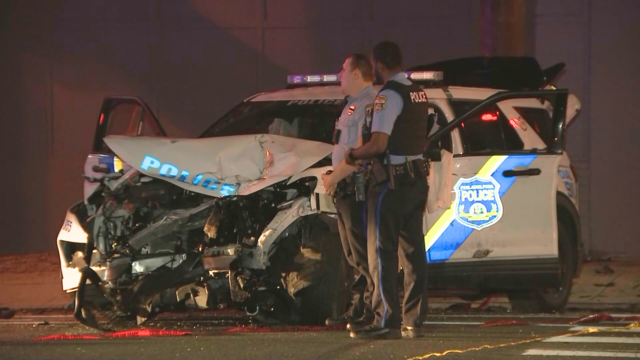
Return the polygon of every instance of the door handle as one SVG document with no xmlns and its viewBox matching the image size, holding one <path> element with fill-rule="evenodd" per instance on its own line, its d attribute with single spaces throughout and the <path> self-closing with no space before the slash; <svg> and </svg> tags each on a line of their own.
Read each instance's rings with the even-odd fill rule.
<svg viewBox="0 0 640 360">
<path fill-rule="evenodd" d="M 529 168 L 531 169 L 519 170 L 507 170 L 503 172 L 503 176 L 505 177 L 524 176 L 536 176 L 541 174 L 541 170 L 537 168 Z"/>
</svg>

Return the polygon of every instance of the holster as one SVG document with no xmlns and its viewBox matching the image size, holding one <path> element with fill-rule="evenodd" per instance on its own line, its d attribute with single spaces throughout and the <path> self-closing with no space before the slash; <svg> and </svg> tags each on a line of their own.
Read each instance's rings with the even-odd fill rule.
<svg viewBox="0 0 640 360">
<path fill-rule="evenodd" d="M 371 165 L 371 179 L 373 184 L 376 185 L 383 183 L 389 180 L 386 168 L 385 167 L 378 158 L 373 158 Z"/>
</svg>

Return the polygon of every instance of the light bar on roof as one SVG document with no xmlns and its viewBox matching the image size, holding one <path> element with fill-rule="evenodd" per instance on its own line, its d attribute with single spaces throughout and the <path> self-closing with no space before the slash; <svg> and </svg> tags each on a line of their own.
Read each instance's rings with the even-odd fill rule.
<svg viewBox="0 0 640 360">
<path fill-rule="evenodd" d="M 338 74 L 313 74 L 311 75 L 288 75 L 287 79 L 288 85 L 323 84 L 340 84 L 340 79 Z M 415 81 L 443 81 L 443 71 L 409 71 L 405 73 L 408 78 Z"/>
<path fill-rule="evenodd" d="M 411 72 L 406 72 L 407 77 L 412 80 L 421 81 L 419 80 L 426 81 L 442 81 L 443 79 L 443 72 L 441 71 L 413 71 Z"/>
<path fill-rule="evenodd" d="M 317 75 L 288 75 L 287 80 L 288 84 L 317 84 L 321 83 L 328 84 L 335 84 L 339 83 L 339 76 L 336 74 L 319 74 Z"/>
</svg>

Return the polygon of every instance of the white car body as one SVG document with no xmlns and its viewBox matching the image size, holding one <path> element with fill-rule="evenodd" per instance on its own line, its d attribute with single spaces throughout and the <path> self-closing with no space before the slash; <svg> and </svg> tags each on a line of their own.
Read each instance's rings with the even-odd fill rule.
<svg viewBox="0 0 640 360">
<path fill-rule="evenodd" d="M 506 270 L 500 276 L 508 276 L 510 265 L 530 261 L 534 273 L 536 268 L 535 261 L 558 261 L 558 195 L 563 194 L 577 211 L 579 200 L 575 176 L 571 170 L 569 156 L 564 152 L 557 154 L 532 151 L 528 153 L 467 155 L 459 129 L 451 131 L 452 171 L 436 173 L 438 177 L 449 176 L 451 203 L 431 212 L 426 211 L 424 219 L 426 258 L 433 269 L 439 269 L 433 274 L 445 276 L 449 268 L 441 265 L 461 265 L 467 272 L 479 264 L 505 264 Z M 125 171 L 142 173 L 169 181 L 185 189 L 213 196 L 248 194 L 288 178 L 290 183 L 302 177 L 319 177 L 331 167 L 309 168 L 313 163 L 330 154 L 332 145 L 270 135 L 246 136 L 209 139 L 177 139 L 112 136 L 104 139 L 117 155 L 102 161 L 116 171 L 121 168 Z M 276 216 L 263 232 L 253 253 L 250 267 L 266 268 L 271 244 L 296 218 L 319 213 L 336 213 L 332 203 L 321 186 L 316 186 L 313 197 L 295 200 L 293 205 Z M 548 147 L 528 121 L 515 108 L 519 107 L 539 109 L 552 113 L 549 103 L 530 98 L 507 100 L 498 103 L 499 110 L 510 120 L 525 149 L 544 149 Z M 254 95 L 244 102 L 283 101 L 317 103 L 339 102 L 344 98 L 338 85 L 286 89 Z M 450 103 L 450 99 L 461 99 L 480 102 L 503 90 L 452 86 L 445 88 L 424 88 L 429 102 L 450 122 L 456 117 Z M 88 238 L 72 212 L 68 212 L 64 225 L 57 238 L 62 264 L 63 289 L 70 292 L 76 289 L 80 276 L 77 266 L 69 265 L 63 253 L 62 242 L 85 244 Z M 477 196 L 492 200 L 495 207 L 487 214 L 470 214 L 473 198 Z M 209 174 L 220 183 L 214 191 L 188 183 L 195 174 Z M 569 124 L 579 112 L 580 103 L 574 95 L 570 95 L 567 104 L 565 124 Z M 539 175 L 504 177 L 504 171 L 520 171 L 539 168 Z M 85 170 L 87 176 L 101 176 L 91 170 L 98 161 L 98 154 L 89 156 Z M 95 188 L 88 181 L 85 185 L 85 202 Z M 231 192 L 220 194 L 224 183 L 236 186 Z M 96 272 L 104 279 L 104 268 L 95 268 Z M 178 179 L 185 173 L 191 177 L 186 181 Z M 464 185 L 472 180 L 474 185 Z M 440 178 L 431 181 L 442 182 Z"/>
</svg>

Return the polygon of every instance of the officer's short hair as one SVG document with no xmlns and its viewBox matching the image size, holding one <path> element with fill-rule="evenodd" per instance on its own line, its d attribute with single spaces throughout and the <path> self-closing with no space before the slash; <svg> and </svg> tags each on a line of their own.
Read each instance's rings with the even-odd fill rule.
<svg viewBox="0 0 640 360">
<path fill-rule="evenodd" d="M 347 58 L 351 59 L 351 70 L 358 69 L 362 76 L 363 80 L 372 82 L 374 78 L 373 69 L 372 65 L 368 58 L 365 55 L 357 53 L 358 54 L 350 54 Z"/>
<path fill-rule="evenodd" d="M 402 65 L 402 55 L 399 46 L 394 42 L 389 41 L 385 41 L 376 45 L 373 50 L 372 55 L 375 62 L 379 62 L 383 65 L 390 70 L 394 70 L 400 68 Z"/>
</svg>

